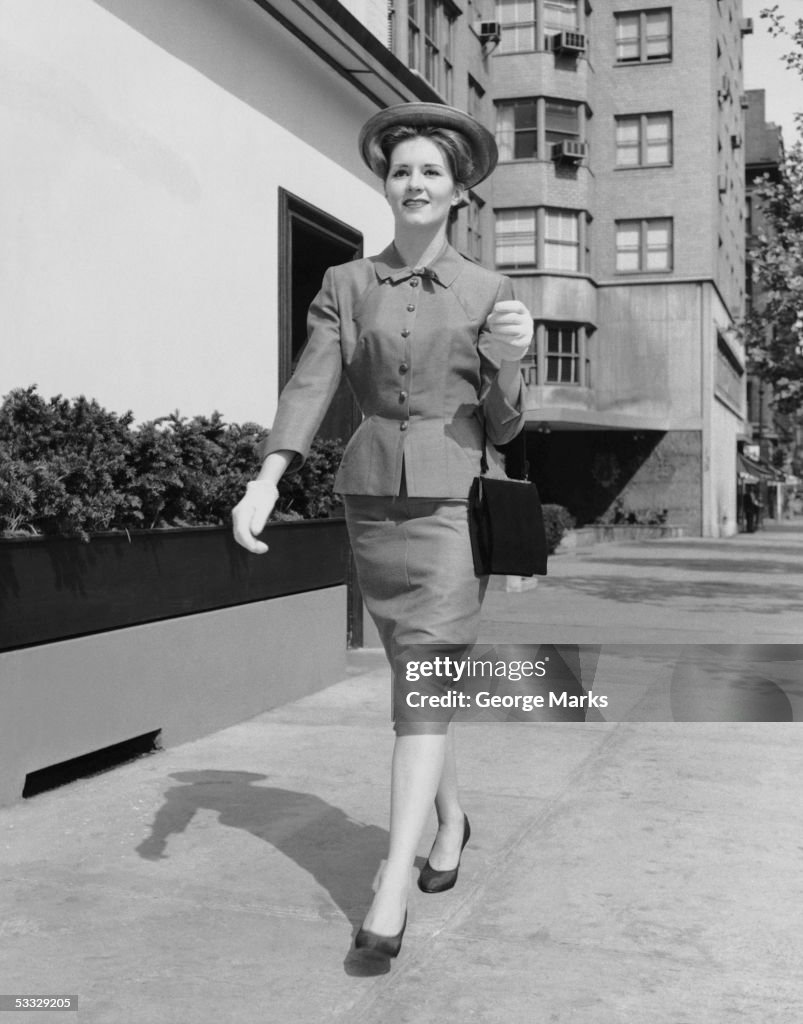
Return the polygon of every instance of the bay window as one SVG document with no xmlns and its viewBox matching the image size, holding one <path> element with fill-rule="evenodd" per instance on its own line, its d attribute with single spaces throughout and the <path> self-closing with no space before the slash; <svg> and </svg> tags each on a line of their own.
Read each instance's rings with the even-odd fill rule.
<svg viewBox="0 0 803 1024">
<path fill-rule="evenodd" d="M 535 269 L 568 273 L 575 273 L 587 270 L 588 231 L 587 215 L 581 211 L 545 207 L 529 208 L 497 209 L 496 214 L 496 265 L 501 269 Z"/>
</svg>

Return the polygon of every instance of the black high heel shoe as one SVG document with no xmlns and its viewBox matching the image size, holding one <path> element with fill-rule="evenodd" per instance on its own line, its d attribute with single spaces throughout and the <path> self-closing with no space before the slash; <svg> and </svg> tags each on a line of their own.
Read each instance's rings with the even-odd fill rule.
<svg viewBox="0 0 803 1024">
<path fill-rule="evenodd" d="M 464 814 L 464 834 L 457 866 L 453 869 L 440 871 L 433 869 L 428 858 L 421 870 L 418 881 L 418 886 L 421 891 L 432 894 L 444 892 L 454 887 L 457 880 L 462 853 L 470 837 L 471 832 L 468 818 Z"/>
<path fill-rule="evenodd" d="M 357 950 L 367 953 L 389 958 L 394 958 L 398 956 L 407 922 L 407 912 L 405 912 L 404 922 L 400 931 L 395 936 L 384 936 L 361 927 L 356 935 L 354 945 Z"/>
</svg>

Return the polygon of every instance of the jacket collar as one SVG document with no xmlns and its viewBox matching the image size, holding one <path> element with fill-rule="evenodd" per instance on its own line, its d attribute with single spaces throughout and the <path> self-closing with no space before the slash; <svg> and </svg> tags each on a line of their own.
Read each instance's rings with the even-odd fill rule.
<svg viewBox="0 0 803 1024">
<path fill-rule="evenodd" d="M 381 281 L 391 280 L 394 284 L 416 275 L 430 278 L 445 287 L 449 288 L 461 272 L 464 260 L 453 247 L 446 243 L 438 256 L 425 268 L 411 268 L 405 265 L 396 249 L 395 244 L 391 243 L 384 251 L 372 259 L 377 277 Z"/>
</svg>

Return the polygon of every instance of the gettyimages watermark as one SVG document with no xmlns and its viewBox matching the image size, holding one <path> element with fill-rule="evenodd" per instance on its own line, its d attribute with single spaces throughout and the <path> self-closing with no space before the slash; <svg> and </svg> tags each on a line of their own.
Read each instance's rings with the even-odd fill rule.
<svg viewBox="0 0 803 1024">
<path fill-rule="evenodd" d="M 424 644 L 408 646 L 394 662 L 393 711 L 397 721 L 442 723 L 446 721 L 506 722 L 694 721 L 777 722 L 803 720 L 803 645 L 734 644 L 728 645 L 578 645 L 522 644 L 461 646 L 445 644 Z"/>
<path fill-rule="evenodd" d="M 590 711 L 603 711 L 607 706 L 607 696 L 582 683 L 583 669 L 577 648 L 562 648 L 552 645 L 504 645 L 464 647 L 428 644 L 407 647 L 394 665 L 394 711 L 397 719 L 435 723 L 453 719 L 464 721 L 583 721 Z"/>
</svg>

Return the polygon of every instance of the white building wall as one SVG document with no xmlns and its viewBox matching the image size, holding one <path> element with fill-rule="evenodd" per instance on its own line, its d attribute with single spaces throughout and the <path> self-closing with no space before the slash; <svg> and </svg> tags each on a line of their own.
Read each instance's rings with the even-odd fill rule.
<svg viewBox="0 0 803 1024">
<path fill-rule="evenodd" d="M 390 5 L 389 0 L 340 0 L 344 7 L 360 21 L 362 25 L 384 44 L 388 46 L 389 38 L 389 21 Z"/>
<path fill-rule="evenodd" d="M 42 394 L 87 395 L 109 408 L 146 419 L 178 409 L 185 416 L 219 409 L 227 420 L 271 422 L 277 397 L 278 191 L 280 185 L 364 233 L 366 254 L 380 250 L 392 235 L 392 221 L 379 188 L 361 164 L 355 148 L 358 128 L 376 108 L 249 0 L 175 0 L 169 4 L 76 0 L 5 0 L 0 8 L 0 285 L 1 328 L 0 393 L 35 383 Z"/>
</svg>

